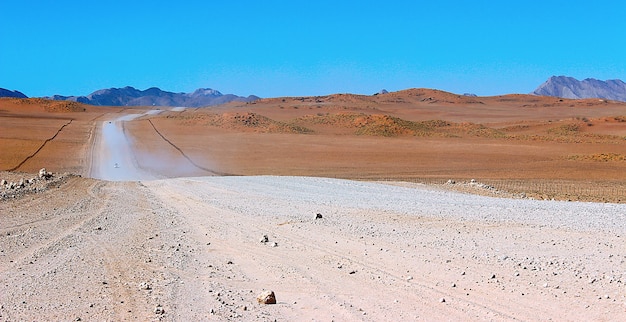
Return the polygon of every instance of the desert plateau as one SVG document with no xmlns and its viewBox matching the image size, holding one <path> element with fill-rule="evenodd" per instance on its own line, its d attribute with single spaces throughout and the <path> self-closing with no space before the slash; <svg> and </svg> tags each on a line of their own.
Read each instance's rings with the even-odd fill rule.
<svg viewBox="0 0 626 322">
<path fill-rule="evenodd" d="M 336 94 L 324 96 L 267 98 L 206 107 L 98 106 L 36 98 L 0 98 L 0 321 L 227 321 L 474 321 L 495 320 L 626 321 L 626 103 L 603 99 L 574 99 L 518 94 L 483 97 L 459 95 L 432 89 L 410 89 L 373 95 Z M 272 290 L 276 304 L 260 304 L 259 293 Z"/>
</svg>

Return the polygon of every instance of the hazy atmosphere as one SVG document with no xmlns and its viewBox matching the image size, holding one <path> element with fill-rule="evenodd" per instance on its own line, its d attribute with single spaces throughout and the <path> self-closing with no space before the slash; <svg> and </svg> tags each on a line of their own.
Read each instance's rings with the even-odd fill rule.
<svg viewBox="0 0 626 322">
<path fill-rule="evenodd" d="M 341 93 L 371 94 L 384 88 L 393 91 L 416 87 L 435 88 L 452 92 L 491 95 L 511 93 L 528 93 L 552 75 L 566 75 L 582 79 L 589 77 L 608 79 L 626 78 L 626 46 L 622 40 L 626 27 L 626 4 L 620 1 L 536 1 L 512 2 L 490 1 L 389 1 L 321 1 L 311 2 L 275 1 L 116 1 L 104 3 L 65 1 L 4 1 L 0 6 L 0 87 L 21 91 L 31 97 L 54 95 L 85 95 L 101 88 L 132 86 L 142 89 L 154 86 L 173 92 L 190 92 L 197 88 L 208 87 L 239 95 L 253 94 L 264 97 L 314 95 Z"/>
</svg>

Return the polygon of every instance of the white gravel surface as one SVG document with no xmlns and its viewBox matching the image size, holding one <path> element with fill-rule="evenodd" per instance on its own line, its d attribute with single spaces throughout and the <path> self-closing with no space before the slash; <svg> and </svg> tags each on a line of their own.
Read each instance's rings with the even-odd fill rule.
<svg viewBox="0 0 626 322">
<path fill-rule="evenodd" d="M 582 230 L 599 230 L 624 235 L 626 231 L 626 204 L 592 203 L 513 199 L 489 197 L 460 193 L 433 188 L 429 186 L 416 184 L 411 187 L 403 187 L 375 183 L 323 178 L 261 176 L 259 177 L 208 177 L 185 180 L 199 182 L 206 182 L 213 186 L 237 187 L 238 192 L 256 197 L 245 200 L 236 200 L 237 207 L 266 207 L 265 200 L 277 195 L 281 196 L 280 203 L 274 205 L 273 212 L 287 215 L 300 213 L 310 215 L 311 211 L 326 211 L 331 209 L 344 208 L 365 209 L 406 215 L 451 218 L 457 220 L 478 220 L 486 222 L 513 222 L 559 228 L 568 228 Z M 293 208 L 297 204 L 298 210 Z M 226 199 L 219 202 L 225 203 Z"/>
<path fill-rule="evenodd" d="M 405 187 L 386 184 L 322 178 L 261 176 L 184 178 L 135 182 L 110 182 L 73 177 L 58 188 L 0 203 L 0 320 L 144 320 L 191 321 L 357 320 L 374 321 L 428 320 L 626 320 L 626 244 L 624 240 L 624 218 L 626 205 L 502 199 L 462 194 L 416 185 Z M 257 295 L 268 289 L 276 293 L 277 305 L 257 304 Z M 258 242 L 266 234 L 269 242 Z"/>
</svg>

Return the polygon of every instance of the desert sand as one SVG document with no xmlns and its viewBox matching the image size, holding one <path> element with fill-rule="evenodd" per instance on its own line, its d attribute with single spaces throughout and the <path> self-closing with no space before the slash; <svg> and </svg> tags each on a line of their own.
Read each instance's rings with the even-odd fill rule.
<svg viewBox="0 0 626 322">
<path fill-rule="evenodd" d="M 167 109 L 99 107 L 39 100 L 0 99 L 0 140 L 2 146 L 0 178 L 12 182 L 35 177 L 42 166 L 55 174 L 49 179 L 37 179 L 21 188 L 0 190 L 0 320 L 258 320 L 383 321 L 416 320 L 620 320 L 626 319 L 626 206 L 624 202 L 626 174 L 626 104 L 596 100 L 568 100 L 520 95 L 496 97 L 466 97 L 437 91 L 417 89 L 375 96 L 337 95 L 322 97 L 264 99 L 253 103 L 196 109 Z M 267 289 L 276 292 L 277 305 L 258 304 L 255 296 Z"/>
</svg>

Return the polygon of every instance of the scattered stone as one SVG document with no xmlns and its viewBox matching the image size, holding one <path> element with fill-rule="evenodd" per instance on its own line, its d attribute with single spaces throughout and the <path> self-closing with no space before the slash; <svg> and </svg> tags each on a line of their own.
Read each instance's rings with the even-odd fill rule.
<svg viewBox="0 0 626 322">
<path fill-rule="evenodd" d="M 358 271 L 355 270 L 353 270 L 348 273 L 350 274 L 354 274 Z"/>
<path fill-rule="evenodd" d="M 0 180 L 0 185 L 4 186 L 5 184 L 6 186 L 7 182 L 5 179 L 1 179 L 3 180 Z"/>
<path fill-rule="evenodd" d="M 161 305 L 157 305 L 154 311 L 155 314 L 160 315 L 164 314 L 165 312 L 165 311 Z"/>
<path fill-rule="evenodd" d="M 268 235 L 263 235 L 260 239 L 260 243 L 265 243 L 269 242 L 269 239 Z"/>
<path fill-rule="evenodd" d="M 455 288 L 457 285 L 454 283 L 452 283 L 451 286 L 453 288 Z"/>
<path fill-rule="evenodd" d="M 447 181 L 447 185 L 448 184 L 452 185 L 456 183 L 454 180 L 450 179 Z"/>
<path fill-rule="evenodd" d="M 495 279 L 496 277 L 495 273 L 494 275 L 493 273 L 491 276 L 491 279 Z"/>
<path fill-rule="evenodd" d="M 414 278 L 412 276 L 408 276 L 406 279 L 406 281 L 410 281 Z"/>
<path fill-rule="evenodd" d="M 271 246 L 274 247 L 278 247 L 278 246 L 277 242 L 273 242 Z"/>
<path fill-rule="evenodd" d="M 322 219 L 323 218 L 322 214 L 318 213 L 316 215 L 316 219 Z"/>
<path fill-rule="evenodd" d="M 52 177 L 54 175 L 50 172 L 47 172 L 45 168 L 41 168 L 43 169 L 40 169 L 38 174 L 40 179 L 48 179 Z"/>
<path fill-rule="evenodd" d="M 257 296 L 257 300 L 259 304 L 276 304 L 276 298 L 274 292 L 270 290 L 266 290 L 268 291 L 264 291 Z"/>
<path fill-rule="evenodd" d="M 142 282 L 140 285 L 140 289 L 143 290 L 151 290 L 151 285 L 146 282 Z"/>
<path fill-rule="evenodd" d="M 446 302 L 445 298 L 440 298 L 439 302 L 441 303 L 445 303 Z"/>
</svg>

